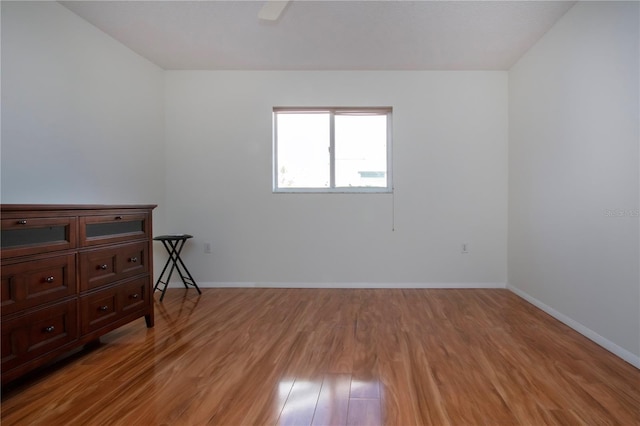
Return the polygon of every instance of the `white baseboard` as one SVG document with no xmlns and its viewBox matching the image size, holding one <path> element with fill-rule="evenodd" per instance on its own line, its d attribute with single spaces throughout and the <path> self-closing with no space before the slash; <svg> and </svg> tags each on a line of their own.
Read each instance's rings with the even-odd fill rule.
<svg viewBox="0 0 640 426">
<path fill-rule="evenodd" d="M 506 288 L 506 283 L 479 282 L 475 283 L 369 283 L 303 283 L 295 282 L 291 283 L 285 282 L 198 282 L 199 288 L 319 288 L 366 289 L 455 289 Z M 184 287 L 180 281 L 170 283 L 169 287 Z"/>
<path fill-rule="evenodd" d="M 623 348 L 603 337 L 597 333 L 569 317 L 559 312 L 521 290 L 508 284 L 506 288 L 515 294 L 537 307 L 558 320 L 591 340 L 630 364 L 640 369 L 640 357 Z"/>
</svg>

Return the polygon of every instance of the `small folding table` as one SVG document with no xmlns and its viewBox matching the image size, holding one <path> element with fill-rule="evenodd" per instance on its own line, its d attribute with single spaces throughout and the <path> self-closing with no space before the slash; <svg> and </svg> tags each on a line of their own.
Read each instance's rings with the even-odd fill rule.
<svg viewBox="0 0 640 426">
<path fill-rule="evenodd" d="M 173 235 L 163 235 L 152 238 L 154 240 L 162 242 L 169 255 L 169 257 L 154 287 L 155 292 L 160 284 L 164 285 L 160 299 L 162 301 L 174 270 L 176 269 L 186 289 L 190 285 L 196 288 L 200 295 L 201 291 L 180 257 L 181 252 L 187 239 L 193 238 L 193 236 L 188 234 L 175 234 Z M 168 273 L 165 280 L 164 277 L 166 271 Z"/>
</svg>

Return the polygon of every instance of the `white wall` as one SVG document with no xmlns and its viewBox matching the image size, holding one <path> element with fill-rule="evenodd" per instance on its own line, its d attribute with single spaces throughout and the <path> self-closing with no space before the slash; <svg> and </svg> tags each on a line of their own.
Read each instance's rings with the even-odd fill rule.
<svg viewBox="0 0 640 426">
<path fill-rule="evenodd" d="M 1 1 L 2 21 L 2 93 L 1 198 L 3 203 L 122 203 L 131 204 L 144 203 L 163 204 L 165 171 L 163 71 L 106 35 L 56 2 L 11 2 Z M 156 210 L 156 228 L 160 214 Z"/>
<path fill-rule="evenodd" d="M 167 198 L 169 231 L 191 233 L 197 237 L 185 248 L 193 274 L 199 282 L 232 285 L 314 285 L 386 285 L 400 283 L 415 285 L 504 286 L 506 281 L 507 72 L 209 72 L 170 71 L 166 76 Z M 271 190 L 272 174 L 272 106 L 393 106 L 393 118 L 395 195 L 385 194 L 273 194 Z M 204 255 L 202 244 L 210 240 L 214 253 Z M 470 254 L 461 254 L 461 243 L 470 243 Z"/>
<path fill-rule="evenodd" d="M 639 180 L 639 6 L 638 2 L 604 3 L 585 2 L 575 5 L 509 72 L 509 284 L 519 293 L 636 365 L 640 367 Z"/>
</svg>

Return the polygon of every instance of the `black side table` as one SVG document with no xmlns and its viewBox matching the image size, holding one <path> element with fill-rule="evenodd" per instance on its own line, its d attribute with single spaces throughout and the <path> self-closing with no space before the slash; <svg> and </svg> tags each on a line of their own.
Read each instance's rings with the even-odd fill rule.
<svg viewBox="0 0 640 426">
<path fill-rule="evenodd" d="M 162 242 L 169 255 L 169 257 L 154 287 L 154 293 L 160 284 L 164 285 L 160 299 L 162 302 L 172 274 L 175 268 L 176 269 L 186 289 L 190 285 L 196 288 L 200 295 L 201 291 L 180 257 L 180 254 L 187 239 L 193 238 L 193 236 L 188 234 L 176 234 L 174 235 L 163 235 L 152 238 L 154 240 Z M 169 268 L 167 278 L 163 279 L 168 267 Z"/>
</svg>

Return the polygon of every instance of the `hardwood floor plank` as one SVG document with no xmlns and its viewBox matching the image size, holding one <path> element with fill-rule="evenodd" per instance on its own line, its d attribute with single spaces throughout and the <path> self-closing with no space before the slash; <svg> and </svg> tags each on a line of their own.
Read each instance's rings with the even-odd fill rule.
<svg viewBox="0 0 640 426">
<path fill-rule="evenodd" d="M 284 426 L 307 426 L 311 425 L 318 402 L 322 384 L 322 381 L 313 381 L 296 379 L 278 420 L 278 424 Z"/>
<path fill-rule="evenodd" d="M 380 399 L 356 399 L 352 398 L 349 402 L 349 409 L 347 423 L 348 426 L 381 426 L 382 424 L 380 403 Z"/>
<path fill-rule="evenodd" d="M 351 380 L 350 391 L 350 398 L 371 399 L 380 399 L 379 380 L 361 380 L 354 378 Z"/>
<path fill-rule="evenodd" d="M 141 319 L 103 336 L 101 344 L 75 354 L 41 372 L 36 372 L 2 389 L 1 420 L 3 425 L 245 425 L 305 424 L 310 425 L 380 424 L 391 425 L 551 425 L 640 424 L 640 371 L 508 291 L 491 289 L 465 290 L 375 289 L 203 289 L 202 295 L 183 289 L 169 289 L 162 304 L 156 301 L 156 326 L 148 330 Z"/>
<path fill-rule="evenodd" d="M 349 399 L 351 384 L 351 375 L 347 374 L 328 374 L 324 376 L 320 393 L 312 422 L 312 426 L 323 426 L 328 425 L 337 426 L 346 425 L 349 405 Z"/>
</svg>

